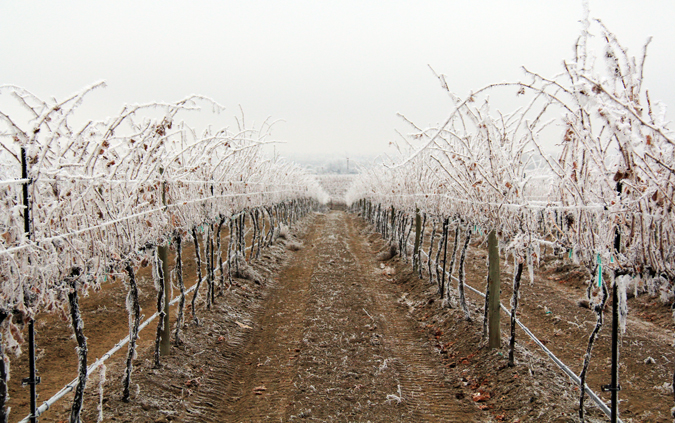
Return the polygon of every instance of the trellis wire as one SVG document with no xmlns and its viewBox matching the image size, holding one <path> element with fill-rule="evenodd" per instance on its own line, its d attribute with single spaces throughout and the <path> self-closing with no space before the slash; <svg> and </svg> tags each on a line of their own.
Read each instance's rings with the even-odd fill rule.
<svg viewBox="0 0 675 423">
<path fill-rule="evenodd" d="M 38 417 L 48 410 L 50 409 L 50 407 L 64 396 L 73 391 L 77 386 L 78 382 L 78 378 L 76 378 L 68 384 L 48 400 L 43 403 L 37 410 L 35 417 Z M 109 358 L 123 347 L 129 342 L 129 335 L 127 335 L 99 359 L 87 368 L 87 378 Z M 156 312 L 140 325 L 138 331 L 139 333 L 155 319 L 160 315 Z M 180 294 L 168 304 L 171 306 L 177 303 L 180 299 Z M 185 295 L 196 289 L 196 284 L 185 291 Z M 30 416 L 27 416 L 18 423 L 28 423 Z"/>
<path fill-rule="evenodd" d="M 28 183 L 30 183 L 33 181 L 30 179 L 16 179 L 12 180 L 6 180 L 0 181 L 0 186 L 15 185 L 20 185 Z"/>
<path fill-rule="evenodd" d="M 518 325 L 544 352 L 562 371 L 570 377 L 575 384 L 580 385 L 580 378 L 567 366 L 536 337 L 517 317 L 515 320 Z M 604 413 L 610 417 L 611 411 L 601 398 L 599 398 L 585 383 L 584 390 L 589 396 Z M 465 282 L 464 286 L 473 292 L 485 298 L 485 293 L 471 286 Z M 510 317 L 510 312 L 504 304 L 500 302 L 500 308 Z M 451 278 L 459 283 L 459 279 L 451 275 L 447 275 Z M 438 267 L 441 267 L 434 260 L 430 260 Z M 429 256 L 423 252 L 425 256 L 429 259 Z M 619 418 L 618 422 L 623 422 Z"/>
<path fill-rule="evenodd" d="M 293 192 L 293 190 L 279 190 L 281 191 L 248 193 L 239 193 L 214 196 L 182 202 L 177 204 L 171 204 L 131 215 L 90 227 L 81 229 L 71 232 L 41 239 L 41 240 L 21 245 L 3 250 L 0 250 L 0 254 L 7 254 L 22 250 L 41 243 L 49 242 L 74 236 L 87 232 L 102 228 L 129 220 L 136 218 L 142 217 L 148 214 L 164 211 L 168 208 L 173 208 L 218 198 L 259 195 L 266 194 L 266 195 L 287 192 Z"/>
<path fill-rule="evenodd" d="M 517 317 L 515 321 L 518 325 L 547 356 L 577 385 L 581 385 L 581 381 L 577 375 L 539 340 Z M 611 416 L 611 410 L 598 395 L 584 383 L 584 390 L 589 397 L 608 417 Z M 420 247 L 421 252 L 427 259 L 429 263 L 433 262 L 436 267 L 439 271 L 443 270 L 440 264 L 435 260 L 431 259 L 427 253 Z M 486 294 L 464 282 L 464 286 L 473 292 L 485 298 Z M 500 308 L 507 316 L 511 317 L 510 311 L 500 300 Z M 446 271 L 445 274 L 450 278 L 458 282 L 459 279 Z M 618 422 L 622 423 L 622 419 L 618 419 Z M 471 230 L 468 228 L 467 233 Z"/>
</svg>

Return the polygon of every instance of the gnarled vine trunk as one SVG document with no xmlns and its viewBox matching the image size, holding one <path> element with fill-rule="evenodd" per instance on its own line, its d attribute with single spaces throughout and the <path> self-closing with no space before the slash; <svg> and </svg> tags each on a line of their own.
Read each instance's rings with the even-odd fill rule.
<svg viewBox="0 0 675 423">
<path fill-rule="evenodd" d="M 175 340 L 175 345 L 179 345 L 183 342 L 180 337 L 180 333 L 184 320 L 185 292 L 185 287 L 183 278 L 182 261 L 182 239 L 179 233 L 174 238 L 176 246 L 175 271 L 176 278 L 178 283 L 178 287 L 180 292 L 180 296 L 177 315 L 175 334 L 174 336 Z"/>
<path fill-rule="evenodd" d="M 77 283 L 80 273 L 80 269 L 73 269 L 68 281 L 69 287 L 68 297 L 69 303 L 72 327 L 78 345 L 76 349 L 78 354 L 78 383 L 75 392 L 73 402 L 71 408 L 70 423 L 80 423 L 80 415 L 84 398 L 84 392 L 87 380 L 87 340 L 84 334 L 83 328 L 84 324 L 82 320 L 79 305 L 79 293 Z"/>
<path fill-rule="evenodd" d="M 136 348 L 141 316 L 140 314 L 141 310 L 138 295 L 138 291 L 133 268 L 129 262 L 126 266 L 126 270 L 129 277 L 129 291 L 126 302 L 127 310 L 129 313 L 129 340 L 127 357 L 125 370 L 125 374 L 123 380 L 123 395 L 122 400 L 129 403 L 130 397 L 130 387 L 131 375 L 133 371 L 133 360 L 136 356 Z"/>
<path fill-rule="evenodd" d="M 197 324 L 200 323 L 196 315 L 196 301 L 201 283 L 202 279 L 202 275 L 201 262 L 199 240 L 196 226 L 192 228 L 192 233 L 194 241 L 195 251 L 195 255 L 197 274 L 197 278 L 195 291 L 192 298 L 191 303 L 193 321 Z"/>
</svg>

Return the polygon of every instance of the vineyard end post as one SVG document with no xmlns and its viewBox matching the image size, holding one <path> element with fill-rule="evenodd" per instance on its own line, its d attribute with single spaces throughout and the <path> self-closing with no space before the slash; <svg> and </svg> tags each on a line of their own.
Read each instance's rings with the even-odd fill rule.
<svg viewBox="0 0 675 423">
<path fill-rule="evenodd" d="M 498 240 L 494 228 L 488 235 L 489 270 L 488 275 L 489 293 L 490 297 L 488 301 L 489 335 L 489 348 L 500 348 L 500 272 L 499 255 Z"/>
</svg>

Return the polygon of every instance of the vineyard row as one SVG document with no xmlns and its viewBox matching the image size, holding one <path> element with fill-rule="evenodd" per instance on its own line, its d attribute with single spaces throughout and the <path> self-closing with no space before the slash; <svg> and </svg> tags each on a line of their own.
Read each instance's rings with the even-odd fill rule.
<svg viewBox="0 0 675 423">
<path fill-rule="evenodd" d="M 612 421 L 618 421 L 618 331 L 625 331 L 628 293 L 659 293 L 663 302 L 671 304 L 675 295 L 675 137 L 665 118 L 665 108 L 653 102 L 643 84 L 643 70 L 647 55 L 647 44 L 640 58 L 630 57 L 615 35 L 598 20 L 592 21 L 587 14 L 582 21 L 582 31 L 575 43 L 575 57 L 564 61 L 562 73 L 550 79 L 525 69 L 524 81 L 489 85 L 463 98 L 451 93 L 447 76 L 435 74 L 452 102 L 452 111 L 444 123 L 436 127 L 422 128 L 408 121 L 412 128 L 399 157 L 362 171 L 347 194 L 347 204 L 359 207 L 380 231 L 405 251 L 415 215 L 433 220 L 432 239 L 439 232 L 441 239 L 434 261 L 443 267 L 435 273 L 441 295 L 445 295 L 445 272 L 458 270 L 460 306 L 470 318 L 465 304 L 463 262 L 472 236 L 486 237 L 490 258 L 501 249 L 504 255 L 513 257 L 515 271 L 511 316 L 513 333 L 521 274 L 528 269 L 532 283 L 534 267 L 540 263 L 542 247 L 551 247 L 588 271 L 587 297 L 596 316 L 579 380 L 583 388 L 594 343 L 603 324 L 603 311 L 611 295 L 613 320 L 612 396 Z M 499 301 L 488 292 L 499 292 L 499 270 L 490 264 L 486 314 L 499 314 Z M 496 91 L 515 93 L 516 109 L 507 114 L 493 108 L 488 95 Z M 579 418 L 584 421 L 584 389 L 580 389 Z M 598 40 L 602 54 L 595 57 L 591 44 Z M 492 346 L 493 334 L 486 317 L 484 325 Z M 454 245 L 446 246 L 450 230 L 454 230 Z M 592 24 L 597 25 L 602 36 L 592 37 Z"/>
</svg>

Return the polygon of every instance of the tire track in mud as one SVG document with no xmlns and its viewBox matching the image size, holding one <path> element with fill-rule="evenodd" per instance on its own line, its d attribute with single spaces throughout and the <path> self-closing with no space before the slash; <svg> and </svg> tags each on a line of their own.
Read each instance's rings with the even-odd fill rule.
<svg viewBox="0 0 675 423">
<path fill-rule="evenodd" d="M 354 225 L 353 217 L 341 211 L 318 216 L 304 241 L 304 248 L 294 255 L 270 292 L 249 331 L 247 345 L 241 354 L 223 358 L 228 362 L 207 381 L 194 404 L 196 421 L 230 422 L 287 421 L 301 418 L 308 421 L 346 421 L 401 422 L 416 421 L 461 422 L 484 421 L 486 416 L 467 399 L 461 399 L 461 386 L 445 374 L 445 370 L 430 350 L 414 321 L 407 317 L 398 289 L 383 277 L 373 254 Z"/>
<path fill-rule="evenodd" d="M 406 295 L 384 278 L 380 272 L 372 270 L 377 268 L 378 263 L 355 226 L 353 218 L 347 221 L 349 234 L 349 249 L 358 260 L 362 269 L 370 269 L 371 290 L 374 294 L 373 300 L 374 310 L 382 319 L 377 322 L 383 326 L 383 345 L 396 356 L 392 366 L 400 376 L 402 396 L 410 409 L 415 420 L 428 421 L 459 422 L 485 421 L 487 416 L 477 410 L 471 401 L 461 401 L 457 399 L 464 396 L 461 385 L 446 372 L 444 367 L 440 365 L 438 357 L 431 353 L 432 348 L 428 344 L 428 339 L 422 336 L 415 321 L 406 315 L 409 305 L 406 301 Z"/>
<path fill-rule="evenodd" d="M 192 409 L 192 416 L 185 421 L 204 422 L 231 422 L 262 421 L 278 416 L 283 416 L 288 403 L 287 396 L 291 390 L 297 352 L 295 350 L 299 344 L 311 272 L 315 265 L 311 249 L 309 253 L 299 251 L 281 272 L 277 280 L 271 287 L 259 309 L 254 314 L 251 325 L 245 328 L 246 332 L 235 353 L 226 352 L 219 361 L 219 365 L 204 384 Z M 317 236 L 315 223 L 305 238 L 305 245 L 310 244 Z"/>
</svg>

